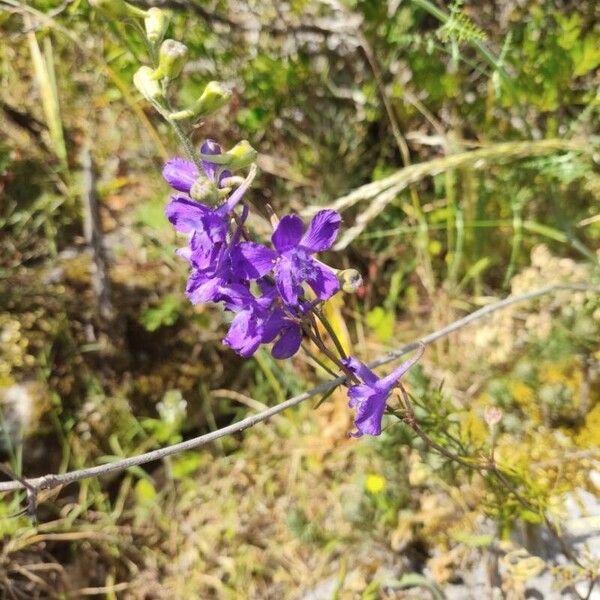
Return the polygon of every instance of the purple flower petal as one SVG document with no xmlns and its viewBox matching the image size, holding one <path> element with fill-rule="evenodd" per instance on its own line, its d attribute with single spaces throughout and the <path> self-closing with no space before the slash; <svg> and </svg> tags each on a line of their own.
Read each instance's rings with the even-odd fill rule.
<svg viewBox="0 0 600 600">
<path fill-rule="evenodd" d="M 232 262 L 232 268 L 238 277 L 245 279 L 255 280 L 263 276 L 267 273 L 272 270 L 277 254 L 275 251 L 260 244 L 252 242 L 244 242 L 235 246 L 232 250 L 231 258 Z"/>
<path fill-rule="evenodd" d="M 276 284 L 279 292 L 285 303 L 292 306 L 298 305 L 299 300 L 299 296 L 302 292 L 301 286 L 296 278 L 296 274 L 294 270 L 292 262 L 288 259 L 284 257 L 280 257 L 280 261 L 276 264 L 275 273 Z"/>
<path fill-rule="evenodd" d="M 343 360 L 345 366 L 364 382 L 358 385 L 350 386 L 348 393 L 350 399 L 349 406 L 356 409 L 356 413 L 354 421 L 357 431 L 349 435 L 353 437 L 359 437 L 365 434 L 378 436 L 381 432 L 381 422 L 385 409 L 387 400 L 393 387 L 404 373 L 421 358 L 425 346 L 421 344 L 417 353 L 409 360 L 403 363 L 389 375 L 381 380 L 363 364 L 353 357 L 348 358 Z"/>
<path fill-rule="evenodd" d="M 378 386 L 381 389 L 388 391 L 392 389 L 403 375 L 422 357 L 425 347 L 422 343 L 415 354 L 409 359 L 401 364 L 387 376 L 379 381 Z"/>
<path fill-rule="evenodd" d="M 248 288 L 241 284 L 235 283 L 228 285 L 226 289 L 222 291 L 222 299 L 227 309 L 234 312 L 250 309 L 254 303 L 255 299 Z"/>
<path fill-rule="evenodd" d="M 320 300 L 325 300 L 329 298 L 339 291 L 340 287 L 337 277 L 331 269 L 311 257 L 310 259 L 312 267 L 305 279 Z"/>
<path fill-rule="evenodd" d="M 210 154 L 217 155 L 222 153 L 221 147 L 218 143 L 211 139 L 206 139 L 202 145 L 200 150 L 202 154 Z M 201 163 L 204 171 L 206 175 L 210 180 L 215 181 L 217 171 L 221 166 L 206 160 L 202 160 Z"/>
<path fill-rule="evenodd" d="M 329 249 L 333 244 L 337 236 L 341 221 L 341 216 L 336 210 L 322 210 L 315 214 L 309 225 L 308 229 L 302 239 L 300 244 L 312 252 L 317 252 Z"/>
<path fill-rule="evenodd" d="M 190 161 L 180 158 L 174 158 L 166 162 L 161 173 L 170 186 L 179 191 L 189 193 L 192 186 L 198 177 L 199 173 L 197 167 Z"/>
<path fill-rule="evenodd" d="M 186 290 L 186 294 L 192 304 L 196 304 L 205 303 L 211 301 L 217 301 L 219 296 L 220 288 L 224 283 L 221 278 L 215 277 L 206 278 L 206 276 L 201 273 L 192 274 L 192 275 L 188 281 L 188 285 Z"/>
<path fill-rule="evenodd" d="M 221 216 L 225 216 L 232 212 L 235 207 L 241 200 L 255 177 L 256 169 L 252 169 L 242 184 L 240 184 L 224 203 L 216 210 L 216 213 Z"/>
<path fill-rule="evenodd" d="M 350 408 L 354 408 L 371 395 L 373 394 L 373 389 L 369 386 L 365 384 L 356 385 L 349 388 L 348 393 L 349 401 L 348 405 Z"/>
<path fill-rule="evenodd" d="M 188 246 L 184 247 L 183 247 L 176 249 L 175 254 L 185 259 L 189 262 L 191 262 L 192 254 L 192 249 Z"/>
<path fill-rule="evenodd" d="M 216 265 L 220 264 L 224 251 L 223 244 L 213 242 L 205 232 L 197 232 L 194 235 L 190 244 L 190 262 L 198 269 L 202 271 L 211 270 L 213 273 Z"/>
<path fill-rule="evenodd" d="M 349 435 L 353 437 L 359 437 L 365 434 L 375 436 L 380 435 L 381 431 L 381 423 L 386 405 L 387 396 L 384 394 L 373 393 L 369 396 L 365 397 L 355 405 L 357 410 L 355 417 L 354 423 L 358 431 Z"/>
<path fill-rule="evenodd" d="M 271 352 L 273 357 L 279 359 L 284 359 L 289 358 L 295 354 L 299 350 L 302 339 L 302 332 L 300 326 L 294 323 L 290 323 L 290 325 L 284 329 L 282 334 L 278 341 L 274 345 Z"/>
<path fill-rule="evenodd" d="M 165 212 L 168 219 L 172 223 L 176 230 L 182 233 L 190 233 L 196 230 L 203 229 L 202 219 L 209 211 L 208 207 L 181 196 L 174 196 L 166 207 Z"/>
<path fill-rule="evenodd" d="M 261 342 L 261 335 L 260 328 L 251 310 L 246 310 L 237 314 L 231 325 L 228 333 L 223 342 L 243 357 L 249 357 L 257 350 Z"/>
<path fill-rule="evenodd" d="M 280 309 L 277 309 L 270 313 L 264 324 L 263 337 L 262 341 L 265 343 L 270 343 L 279 335 L 283 328 L 287 325 L 288 321 L 285 317 L 284 311 Z"/>
<path fill-rule="evenodd" d="M 285 215 L 280 221 L 272 236 L 272 240 L 273 244 L 279 253 L 284 253 L 298 246 L 304 229 L 303 223 L 300 217 L 296 215 Z"/>
<path fill-rule="evenodd" d="M 376 384 L 379 379 L 376 374 L 360 361 L 354 357 L 349 357 L 342 360 L 343 364 L 354 374 L 362 380 L 366 384 L 372 386 Z M 357 388 L 362 386 L 353 386 Z"/>
</svg>

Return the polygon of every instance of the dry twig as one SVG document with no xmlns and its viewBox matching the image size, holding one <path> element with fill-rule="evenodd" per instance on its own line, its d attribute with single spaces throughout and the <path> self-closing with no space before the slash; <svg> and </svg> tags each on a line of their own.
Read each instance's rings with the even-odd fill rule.
<svg viewBox="0 0 600 600">
<path fill-rule="evenodd" d="M 86 479 L 105 475 L 165 458 L 169 456 L 199 448 L 226 436 L 241 432 L 307 400 L 318 395 L 325 394 L 346 381 L 346 376 L 339 376 L 291 398 L 275 406 L 217 430 L 182 442 L 128 458 L 119 459 L 109 463 L 59 474 L 50 474 L 35 478 L 0 482 L 0 492 L 12 491 L 26 488 L 36 490 L 51 489 Z M 405 345 L 369 363 L 369 368 L 375 368 L 393 361 L 425 344 L 429 344 L 458 330 L 490 314 L 514 304 L 526 301 L 561 290 L 587 290 L 594 289 L 587 286 L 564 284 L 548 285 L 526 293 L 509 297 L 481 308 L 466 316 L 432 333 Z"/>
</svg>

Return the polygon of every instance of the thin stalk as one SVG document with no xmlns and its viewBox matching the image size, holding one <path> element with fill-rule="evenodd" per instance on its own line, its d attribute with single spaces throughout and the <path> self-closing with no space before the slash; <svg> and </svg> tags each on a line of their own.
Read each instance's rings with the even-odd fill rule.
<svg viewBox="0 0 600 600">
<path fill-rule="evenodd" d="M 457 206 L 455 213 L 455 224 L 456 234 L 454 250 L 452 256 L 452 260 L 449 271 L 449 279 L 452 285 L 455 286 L 458 278 L 458 273 L 462 259 L 464 244 L 464 234 L 465 230 L 464 225 L 464 212 L 462 206 Z"/>
<path fill-rule="evenodd" d="M 467 458 L 459 456 L 451 452 L 433 440 L 422 430 L 417 422 L 408 394 L 403 386 L 399 384 L 403 406 L 407 415 L 403 420 L 426 444 L 448 459 L 468 468 L 476 470 L 483 473 L 487 472 L 495 476 L 498 480 L 516 499 L 525 509 L 542 512 L 545 523 L 552 534 L 559 543 L 565 555 L 575 564 L 586 571 L 585 567 L 578 559 L 567 545 L 554 524 L 550 520 L 543 510 L 533 504 L 522 495 L 512 483 L 507 476 L 497 465 L 491 455 L 485 463 L 470 462 Z"/>
<path fill-rule="evenodd" d="M 334 377 L 338 377 L 338 374 L 327 366 L 317 355 L 312 352 L 306 344 L 302 344 L 301 346 L 306 355 L 316 363 L 320 367 L 324 370 L 330 375 Z"/>
<path fill-rule="evenodd" d="M 445 172 L 446 202 L 447 209 L 446 222 L 446 239 L 448 253 L 454 246 L 454 233 L 456 209 L 456 187 L 455 171 L 450 169 Z"/>
<path fill-rule="evenodd" d="M 202 170 L 202 166 L 201 162 L 193 145 L 189 138 L 186 136 L 179 124 L 175 121 L 169 118 L 170 117 L 163 112 L 165 111 L 161 111 L 161 113 L 176 134 L 179 139 L 184 147 L 188 156 L 197 167 L 200 170 Z"/>
<path fill-rule="evenodd" d="M 323 325 L 331 338 L 341 358 L 347 358 L 347 355 L 335 331 L 327 318 L 320 309 L 315 309 L 314 312 L 317 317 Z"/>
<path fill-rule="evenodd" d="M 503 287 L 507 288 L 516 269 L 516 263 L 520 252 L 523 236 L 522 204 L 519 202 L 513 206 L 513 236 L 511 246 L 511 253 L 509 263 L 505 275 L 503 283 Z"/>
<path fill-rule="evenodd" d="M 303 329 L 308 336 L 317 346 L 321 352 L 343 371 L 347 378 L 351 379 L 354 383 L 359 383 L 359 382 L 355 375 L 341 362 L 339 358 L 334 355 L 327 347 L 319 336 L 314 332 L 319 330 L 314 322 L 310 324 L 304 321 L 302 325 Z"/>
</svg>

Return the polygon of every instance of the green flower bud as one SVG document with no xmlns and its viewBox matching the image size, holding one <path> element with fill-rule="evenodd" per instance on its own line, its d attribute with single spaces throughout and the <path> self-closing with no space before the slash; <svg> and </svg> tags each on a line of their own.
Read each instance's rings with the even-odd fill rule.
<svg viewBox="0 0 600 600">
<path fill-rule="evenodd" d="M 338 280 L 343 291 L 347 293 L 356 293 L 363 284 L 362 275 L 355 269 L 345 269 L 347 270 L 342 270 L 337 273 Z"/>
<path fill-rule="evenodd" d="M 231 92 L 224 87 L 220 82 L 212 81 L 208 83 L 199 99 L 187 109 L 170 114 L 170 118 L 176 121 L 185 119 L 205 117 L 215 112 L 227 104 L 231 97 Z"/>
<path fill-rule="evenodd" d="M 200 176 L 193 184 L 190 190 L 190 196 L 195 200 L 212 206 L 218 202 L 220 197 L 219 192 L 220 191 L 214 182 L 206 177 Z"/>
<path fill-rule="evenodd" d="M 166 32 L 169 22 L 169 14 L 157 7 L 153 7 L 148 10 L 145 19 L 145 23 L 146 36 L 149 42 L 154 45 L 158 44 L 163 38 Z"/>
<path fill-rule="evenodd" d="M 142 95 L 150 102 L 156 102 L 163 98 L 162 90 L 158 82 L 152 78 L 153 70 L 147 66 L 141 66 L 135 74 L 133 80 L 135 86 Z"/>
<path fill-rule="evenodd" d="M 242 140 L 232 148 L 221 156 L 227 161 L 223 163 L 229 170 L 235 170 L 245 168 L 255 162 L 258 154 L 257 152 L 250 144 L 247 140 Z"/>
<path fill-rule="evenodd" d="M 89 0 L 91 5 L 108 17 L 116 19 L 124 19 L 134 17 L 146 18 L 147 12 L 126 2 L 123 0 Z"/>
<path fill-rule="evenodd" d="M 185 65 L 188 53 L 188 48 L 183 44 L 177 41 L 171 39 L 167 39 L 161 44 L 159 55 L 159 63 L 158 67 L 153 73 L 152 78 L 156 80 L 164 78 L 170 80 L 179 76 Z"/>
<path fill-rule="evenodd" d="M 247 140 L 242 140 L 227 152 L 220 154 L 204 154 L 200 153 L 199 157 L 203 160 L 209 161 L 231 171 L 241 169 L 251 165 L 255 162 L 259 153 L 251 146 Z"/>
</svg>

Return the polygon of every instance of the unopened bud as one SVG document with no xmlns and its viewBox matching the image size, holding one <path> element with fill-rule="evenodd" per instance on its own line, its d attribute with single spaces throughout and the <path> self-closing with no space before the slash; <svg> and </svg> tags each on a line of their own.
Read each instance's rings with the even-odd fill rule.
<svg viewBox="0 0 600 600">
<path fill-rule="evenodd" d="M 206 177 L 201 176 L 195 181 L 190 190 L 190 195 L 194 200 L 211 205 L 213 205 L 217 203 L 219 199 L 219 190 L 214 182 Z"/>
<path fill-rule="evenodd" d="M 153 80 L 158 80 L 164 78 L 171 80 L 179 76 L 186 62 L 188 52 L 188 48 L 183 44 L 177 41 L 170 39 L 166 39 L 161 45 L 159 55 L 159 62 L 158 67 L 154 72 L 152 76 Z"/>
<path fill-rule="evenodd" d="M 231 97 L 231 92 L 224 87 L 221 83 L 214 81 L 210 81 L 206 86 L 200 97 L 193 105 L 186 109 L 171 114 L 170 118 L 176 121 L 185 119 L 205 117 L 215 112 L 227 104 Z"/>
<path fill-rule="evenodd" d="M 245 168 L 255 162 L 258 155 L 258 153 L 250 144 L 247 140 L 242 140 L 228 151 L 223 154 L 223 164 L 230 170 L 235 170 Z"/>
<path fill-rule="evenodd" d="M 347 293 L 356 293 L 360 287 L 361 288 L 363 284 L 363 280 L 361 274 L 355 269 L 345 269 L 337 273 L 338 280 L 340 284 L 342 290 Z"/>
<path fill-rule="evenodd" d="M 495 427 L 501 420 L 503 416 L 502 410 L 498 407 L 494 406 L 490 406 L 485 409 L 484 414 L 484 419 L 488 426 L 491 428 Z"/>
<path fill-rule="evenodd" d="M 135 74 L 133 80 L 135 86 L 138 90 L 148 101 L 153 102 L 160 100 L 163 96 L 161 88 L 158 82 L 152 78 L 153 70 L 147 66 L 141 66 Z"/>
<path fill-rule="evenodd" d="M 220 184 L 223 187 L 229 187 L 229 188 L 240 185 L 244 182 L 245 178 L 241 176 L 232 176 L 221 179 Z"/>
<path fill-rule="evenodd" d="M 146 18 L 147 12 L 126 2 L 123 0 L 89 0 L 91 5 L 108 17 L 116 19 L 124 19 L 133 17 Z"/>
<path fill-rule="evenodd" d="M 148 40 L 151 44 L 156 45 L 162 40 L 166 32 L 169 22 L 169 15 L 163 10 L 156 7 L 151 7 L 146 14 L 144 24 L 145 24 L 146 36 Z"/>
</svg>

